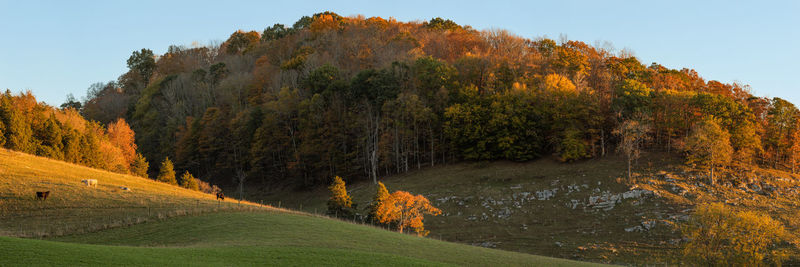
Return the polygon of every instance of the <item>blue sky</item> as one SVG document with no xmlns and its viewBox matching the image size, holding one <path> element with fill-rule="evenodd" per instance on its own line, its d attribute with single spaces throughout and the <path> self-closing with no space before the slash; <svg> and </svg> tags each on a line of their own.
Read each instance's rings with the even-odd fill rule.
<svg viewBox="0 0 800 267">
<path fill-rule="evenodd" d="M 479 29 L 502 28 L 527 38 L 546 36 L 557 40 L 562 35 L 591 44 L 607 41 L 619 49 L 628 48 L 644 63 L 656 62 L 671 68 L 694 68 L 707 80 L 749 83 L 757 95 L 784 98 L 800 104 L 800 83 L 796 80 L 800 58 L 800 5 L 800 1 L 530 1 L 338 1 L 51 1 L 14 1 L 0 0 L 0 88 L 14 91 L 31 90 L 39 100 L 55 105 L 62 103 L 69 92 L 80 98 L 91 83 L 114 80 L 126 70 L 126 60 L 135 49 L 148 48 L 161 55 L 170 44 L 185 45 L 225 40 L 236 29 L 260 31 L 275 23 L 292 24 L 301 16 L 329 10 L 345 15 L 393 17 L 402 21 L 425 20 L 438 16 Z"/>
</svg>

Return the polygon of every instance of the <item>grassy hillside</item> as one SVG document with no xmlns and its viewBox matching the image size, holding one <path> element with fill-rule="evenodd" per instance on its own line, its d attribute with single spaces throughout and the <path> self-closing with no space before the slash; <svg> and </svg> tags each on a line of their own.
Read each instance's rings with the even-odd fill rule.
<svg viewBox="0 0 800 267">
<path fill-rule="evenodd" d="M 458 244 L 401 234 L 372 227 L 249 203 L 238 205 L 231 200 L 219 204 L 212 196 L 171 186 L 146 179 L 102 171 L 0 149 L 0 256 L 0 265 L 107 265 L 112 264 L 135 265 L 357 265 L 481 265 L 501 266 L 528 265 L 567 266 L 592 264 Z M 52 191 L 48 201 L 35 201 L 35 191 Z M 84 187 L 80 179 L 98 179 L 98 188 Z M 129 187 L 132 191 L 122 191 L 120 186 Z M 18 237 L 37 237 L 45 239 L 27 239 Z"/>
<path fill-rule="evenodd" d="M 703 173 L 685 168 L 681 157 L 662 153 L 650 153 L 637 162 L 637 176 L 632 182 L 625 179 L 625 160 L 613 156 L 567 164 L 545 159 L 524 163 L 503 162 L 483 163 L 463 163 L 424 169 L 403 175 L 388 176 L 382 180 L 390 190 L 405 190 L 426 196 L 444 212 L 442 216 L 426 218 L 425 227 L 431 231 L 431 236 L 445 240 L 535 254 L 599 262 L 648 264 L 681 262 L 683 241 L 677 225 L 685 221 L 696 203 L 723 202 L 737 209 L 765 212 L 782 222 L 793 234 L 800 224 L 795 215 L 800 211 L 798 190 L 800 183 L 796 175 L 772 170 L 731 170 L 720 172 L 718 185 L 709 186 Z M 282 201 L 283 205 L 308 211 L 323 209 L 329 193 L 324 187 L 309 192 L 275 191 L 264 196 L 270 202 Z M 376 190 L 370 181 L 347 185 L 358 207 L 366 207 Z"/>
<path fill-rule="evenodd" d="M 232 198 L 222 202 L 216 201 L 215 196 L 168 185 L 144 178 L 114 173 L 12 151 L 0 149 L 0 236 L 37 237 L 96 231 L 102 229 L 139 223 L 172 216 L 241 208 L 258 208 L 250 202 L 241 207 Z M 50 191 L 50 197 L 45 201 L 35 201 L 36 191 Z M 80 182 L 84 179 L 98 179 L 98 187 L 88 187 Z M 122 190 L 121 187 L 128 187 L 129 191 Z"/>
<path fill-rule="evenodd" d="M 591 265 L 591 264 L 457 244 L 395 233 L 375 228 L 307 215 L 278 212 L 226 212 L 220 213 L 173 218 L 157 223 L 149 223 L 81 235 L 60 237 L 53 240 L 68 243 L 0 238 L 0 253 L 13 256 L 0 259 L 0 265 L 27 261 L 33 264 L 108 263 L 175 265 L 400 265 L 467 265 L 500 266 L 539 265 L 556 266 Z M 89 262 L 84 255 L 93 255 Z"/>
</svg>

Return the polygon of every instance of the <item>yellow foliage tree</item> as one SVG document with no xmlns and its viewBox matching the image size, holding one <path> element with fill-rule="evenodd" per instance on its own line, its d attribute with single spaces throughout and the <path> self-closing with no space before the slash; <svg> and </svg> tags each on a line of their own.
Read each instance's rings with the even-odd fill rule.
<svg viewBox="0 0 800 267">
<path fill-rule="evenodd" d="M 396 191 L 389 196 L 377 209 L 377 217 L 381 223 L 396 223 L 399 232 L 404 232 L 404 228 L 412 228 L 419 236 L 425 236 L 429 233 L 424 228 L 424 215 L 427 214 L 435 216 L 441 214 L 441 210 L 433 206 L 428 199 L 421 195 L 414 195 L 405 191 Z"/>
<path fill-rule="evenodd" d="M 682 227 L 683 234 L 689 240 L 684 249 L 684 255 L 699 265 L 710 266 L 746 266 L 779 265 L 786 256 L 782 250 L 774 248 L 777 243 L 785 238 L 785 230 L 780 222 L 774 220 L 769 216 L 750 211 L 737 212 L 720 203 L 699 205 L 688 223 Z"/>
<path fill-rule="evenodd" d="M 370 218 L 380 220 L 381 212 L 385 212 L 387 210 L 387 204 L 390 197 L 388 190 L 382 182 L 378 182 L 378 187 L 372 203 L 370 207 L 369 214 Z"/>
<path fill-rule="evenodd" d="M 702 167 L 708 168 L 710 172 L 710 183 L 714 185 L 714 167 L 728 164 L 731 160 L 733 151 L 730 142 L 730 134 L 726 131 L 710 116 L 695 124 L 687 141 L 688 161 L 691 164 L 696 164 Z"/>
<path fill-rule="evenodd" d="M 550 74 L 544 77 L 544 83 L 543 88 L 544 86 L 545 91 L 552 92 L 576 92 L 576 86 L 567 78 L 561 75 L 557 74 Z"/>
<path fill-rule="evenodd" d="M 327 204 L 329 213 L 339 215 L 345 215 L 349 214 L 350 209 L 352 206 L 352 202 L 351 198 L 348 194 L 346 189 L 346 185 L 343 179 L 339 176 L 335 176 L 332 184 L 328 187 L 331 193 L 331 196 Z"/>
</svg>

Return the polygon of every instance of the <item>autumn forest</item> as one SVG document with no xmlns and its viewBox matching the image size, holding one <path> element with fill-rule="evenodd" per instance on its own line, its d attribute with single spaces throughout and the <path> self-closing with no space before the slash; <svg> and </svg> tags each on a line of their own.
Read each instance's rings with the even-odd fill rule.
<svg viewBox="0 0 800 267">
<path fill-rule="evenodd" d="M 178 229 L 159 220 L 188 215 L 188 225 L 236 220 L 254 224 L 305 225 L 311 217 L 342 229 L 369 223 L 369 236 L 383 236 L 382 228 L 425 236 L 433 232 L 440 240 L 471 245 L 453 249 L 467 251 L 476 246 L 586 261 L 629 264 L 692 263 L 703 265 L 800 263 L 797 211 L 800 182 L 794 175 L 800 166 L 800 110 L 788 100 L 758 96 L 748 84 L 706 80 L 692 68 L 674 69 L 641 60 L 628 50 L 568 39 L 526 38 L 502 29 L 478 30 L 445 18 L 406 22 L 390 18 L 339 15 L 328 11 L 302 17 L 292 25 L 273 24 L 262 31 L 236 30 L 224 40 L 203 45 L 172 45 L 161 55 L 146 47 L 132 52 L 125 62 L 128 69 L 115 80 L 91 84 L 81 100 L 70 94 L 59 107 L 38 101 L 31 91 L 0 91 L 0 148 L 0 177 L 12 177 L 0 185 L 0 249 L 17 245 L 3 236 L 47 238 L 82 230 L 90 244 L 113 228 L 119 229 L 154 220 L 168 231 Z M 82 220 L 34 229 L 23 218 L 53 219 L 86 202 L 88 215 L 100 206 L 107 213 L 96 213 L 90 230 Z M 531 263 L 531 255 L 493 256 L 487 250 L 473 258 L 446 259 L 455 265 Z M 338 249 L 382 239 L 350 234 L 323 235 Z M 442 248 L 444 244 L 394 237 L 419 247 Z M 316 263 L 302 251 L 299 265 L 330 264 L 324 256 Z M 414 259 L 439 260 L 424 250 Z M 389 262 L 365 256 L 365 265 Z M 292 238 L 302 246 L 311 246 L 302 238 Z M 297 228 L 293 233 L 305 236 L 307 229 Z M 52 164 L 62 175 L 41 166 Z M 83 165 L 71 167 L 51 160 Z M 109 171 L 98 174 L 86 167 Z M 457 228 L 470 229 L 465 237 Z M 52 190 L 55 200 L 45 202 Z M 349 238 L 369 238 L 351 243 Z"/>
<path fill-rule="evenodd" d="M 591 46 L 579 41 L 522 38 L 503 30 L 478 31 L 440 18 L 421 23 L 371 17 L 344 17 L 328 12 L 301 18 L 291 28 L 277 23 L 261 32 L 236 31 L 220 45 L 199 47 L 171 46 L 165 55 L 154 55 L 150 49 L 135 50 L 127 62 L 130 70 L 114 81 L 92 85 L 84 102 L 71 98 L 59 108 L 38 104 L 30 93 L 2 95 L 0 141 L 7 148 L 124 173 L 154 176 L 158 164 L 146 164 L 171 159 L 177 170 L 189 172 L 203 180 L 224 185 L 247 183 L 292 185 L 304 187 L 329 183 L 332 176 L 370 180 L 423 167 L 465 160 L 505 160 L 522 161 L 553 156 L 564 162 L 607 156 L 627 141 L 637 147 L 683 153 L 691 150 L 690 130 L 701 122 L 712 124 L 727 137 L 727 158 L 695 161 L 707 165 L 761 164 L 794 171 L 800 149 L 797 107 L 781 98 L 769 99 L 752 95 L 748 86 L 707 81 L 691 69 L 672 70 L 655 63 L 647 65 L 628 54 Z M 633 140 L 624 140 L 629 131 L 631 120 L 642 133 Z"/>
</svg>

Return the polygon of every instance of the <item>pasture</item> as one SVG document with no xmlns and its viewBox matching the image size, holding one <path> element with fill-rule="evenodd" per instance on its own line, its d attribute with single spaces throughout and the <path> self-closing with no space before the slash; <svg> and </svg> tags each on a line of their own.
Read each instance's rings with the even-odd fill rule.
<svg viewBox="0 0 800 267">
<path fill-rule="evenodd" d="M 464 265 L 477 266 L 578 266 L 595 264 L 478 247 L 397 233 L 366 225 L 361 225 L 321 216 L 233 200 L 217 201 L 216 196 L 183 189 L 143 178 L 117 174 L 6 150 L 0 150 L 0 253 L 0 266 L 13 265 L 36 266 L 70 265 L 106 266 L 110 265 L 207 266 L 298 265 L 329 266 L 337 265 L 432 266 Z M 51 191 L 48 200 L 36 200 L 36 192 Z M 97 179 L 97 189 L 80 182 L 84 179 Z"/>
<path fill-rule="evenodd" d="M 150 179 L 114 173 L 12 151 L 0 148 L 0 235 L 20 237 L 41 237 L 88 232 L 129 225 L 176 216 L 214 212 L 222 210 L 251 209 L 260 209 L 269 208 L 248 202 L 239 203 L 234 199 L 228 198 L 224 201 L 217 201 L 215 195 L 207 194 L 161 183 Z M 37 200 L 37 192 L 50 191 L 47 200 Z M 82 180 L 97 180 L 97 185 L 89 186 Z"/>
</svg>

